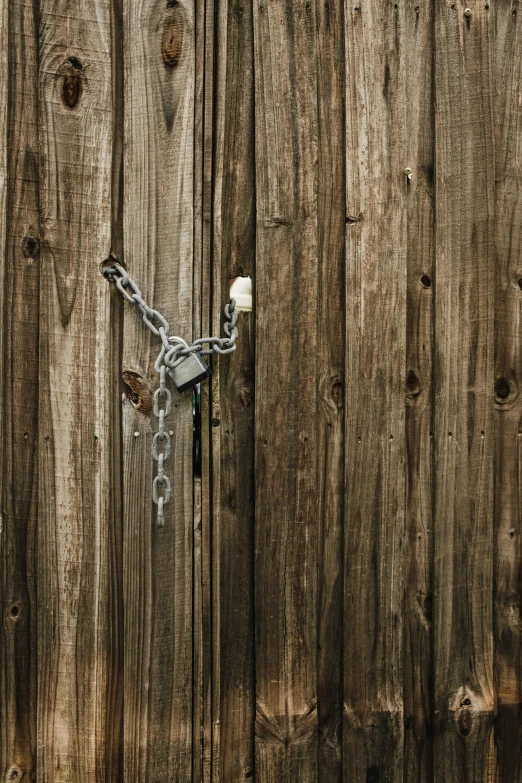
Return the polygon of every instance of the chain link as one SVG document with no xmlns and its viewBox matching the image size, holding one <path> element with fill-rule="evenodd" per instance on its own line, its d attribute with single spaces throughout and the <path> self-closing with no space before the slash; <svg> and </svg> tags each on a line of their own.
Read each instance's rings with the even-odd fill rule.
<svg viewBox="0 0 522 783">
<path fill-rule="evenodd" d="M 153 435 L 152 456 L 157 463 L 157 473 L 153 482 L 152 495 L 153 501 L 157 506 L 157 526 L 164 526 L 164 506 L 170 502 L 172 492 L 170 480 L 165 472 L 165 463 L 171 453 L 171 438 L 165 427 L 165 419 L 170 414 L 172 405 L 172 394 L 166 383 L 166 371 L 173 369 L 183 362 L 187 356 L 195 352 L 205 355 L 214 353 L 224 355 L 235 352 L 238 333 L 236 326 L 238 316 L 234 299 L 224 306 L 224 314 L 225 322 L 223 328 L 225 337 L 206 337 L 197 339 L 190 345 L 181 337 L 169 336 L 170 327 L 164 316 L 158 311 L 149 306 L 143 298 L 141 291 L 122 266 L 115 262 L 111 265 L 103 269 L 103 274 L 110 282 L 114 282 L 126 300 L 135 305 L 141 313 L 143 322 L 155 336 L 160 337 L 162 345 L 155 363 L 155 370 L 159 375 L 159 387 L 155 390 L 153 412 L 158 421 L 158 431 Z M 211 346 L 204 350 L 203 345 Z"/>
</svg>

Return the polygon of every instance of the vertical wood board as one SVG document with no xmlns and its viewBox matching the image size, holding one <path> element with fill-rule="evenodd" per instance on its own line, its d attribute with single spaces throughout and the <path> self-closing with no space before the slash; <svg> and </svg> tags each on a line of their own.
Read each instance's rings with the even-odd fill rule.
<svg viewBox="0 0 522 783">
<path fill-rule="evenodd" d="M 495 222 L 494 243 L 495 297 L 495 358 L 494 383 L 495 410 L 494 519 L 494 622 L 496 711 L 495 736 L 498 780 L 522 781 L 522 722 L 520 716 L 520 706 L 522 702 L 522 624 L 520 619 L 522 562 L 520 538 L 522 531 L 522 323 L 521 198 L 521 141 L 518 127 L 522 120 L 520 104 L 522 52 L 522 27 L 516 4 L 503 4 L 496 8 L 496 31 L 494 73 L 495 81 Z"/>
<path fill-rule="evenodd" d="M 109 585 L 110 544 L 107 528 L 111 494 L 110 381 L 110 322 L 109 291 L 98 266 L 109 255 L 111 230 L 111 178 L 112 124 L 110 8 L 105 0 L 90 0 L 73 13 L 67 1 L 40 2 L 40 59 L 39 63 L 41 256 L 40 323 L 38 585 L 38 777 L 51 781 L 107 781 L 108 709 L 109 672 L 111 665 L 110 627 L 118 608 L 111 604 Z"/>
<path fill-rule="evenodd" d="M 432 658 L 433 548 L 432 498 L 433 494 L 433 342 L 434 316 L 434 229 L 435 215 L 434 170 L 434 121 L 433 48 L 434 2 L 423 5 L 407 4 L 406 11 L 410 41 L 406 54 L 406 71 L 417 76 L 409 82 L 408 114 L 413 132 L 408 132 L 406 161 L 412 172 L 407 195 L 408 213 L 406 347 L 406 373 L 405 382 L 406 404 L 407 489 L 405 554 L 404 665 L 405 781 L 415 783 L 431 781 L 433 765 L 433 703 L 432 698 L 433 664 Z"/>
<path fill-rule="evenodd" d="M 344 511 L 345 332 L 345 262 L 345 162 L 345 123 L 344 4 L 338 0 L 317 4 L 318 32 L 317 50 L 318 86 L 318 249 L 319 275 L 317 292 L 318 308 L 317 492 L 318 624 L 317 654 L 318 736 L 318 779 L 324 783 L 337 783 L 342 777 L 343 659 L 343 622 L 344 612 L 343 589 L 344 561 L 343 531 Z"/>
<path fill-rule="evenodd" d="M 254 327 L 255 313 L 239 313 L 237 326 L 239 334 L 236 352 L 217 361 L 219 377 L 213 379 L 213 457 L 212 472 L 214 557 L 219 561 L 219 612 L 216 617 L 219 624 L 219 745 L 219 768 L 215 770 L 215 780 L 233 780 L 244 783 L 254 778 L 254 728 L 255 706 L 254 661 L 254 524 L 255 480 L 254 466 L 255 336 Z M 220 3 L 217 24 L 215 159 L 214 178 L 212 332 L 222 328 L 221 310 L 229 297 L 230 280 L 238 275 L 254 277 L 255 269 L 254 66 L 252 5 L 246 2 Z"/>
<path fill-rule="evenodd" d="M 0 598 L 1 612 L 0 663 L 0 775 L 7 777 L 33 774 L 36 766 L 36 645 L 35 546 L 37 511 L 37 445 L 39 304 L 39 218 L 37 72 L 38 43 L 33 2 L 3 3 L 0 9 L 1 58 L 0 117 L 0 144 L 2 149 L 0 211 L 2 246 L 1 282 L 2 342 L 1 415 L 2 449 L 1 492 L 2 514 L 0 540 Z"/>
<path fill-rule="evenodd" d="M 406 52 L 414 28 L 404 5 L 386 1 L 345 7 L 346 90 L 346 442 L 344 558 L 344 781 L 402 780 L 404 763 L 403 686 L 403 586 L 406 484 L 406 458 L 404 386 L 406 367 L 407 199 L 409 183 L 403 169 L 408 166 L 406 136 L 415 115 L 407 87 Z"/>
<path fill-rule="evenodd" d="M 435 457 L 434 536 L 434 703 L 436 722 L 434 741 L 434 781 L 481 781 L 492 779 L 495 767 L 493 735 L 495 700 L 493 684 L 493 487 L 494 259 L 494 149 L 492 63 L 492 28 L 488 9 L 478 2 L 470 5 L 471 16 L 466 16 L 460 4 L 436 4 L 435 22 L 436 152 L 436 218 L 434 419 Z"/>
<path fill-rule="evenodd" d="M 255 429 L 256 437 L 255 622 L 256 689 L 256 782 L 292 779 L 307 783 L 317 780 L 317 524 L 316 467 L 318 238 L 317 233 L 317 16 L 315 2 L 254 2 L 254 26 L 256 125 L 256 384 Z M 266 350 L 277 334 L 277 352 Z"/>
<path fill-rule="evenodd" d="M 152 435 L 157 429 L 157 419 L 152 416 L 152 396 L 159 380 L 153 368 L 161 343 L 145 327 L 136 309 L 126 303 L 123 351 L 123 378 L 126 390 L 123 401 L 125 647 L 125 726 L 124 731 L 125 779 L 145 781 L 190 779 L 192 767 L 192 670 L 193 556 L 192 395 L 179 395 L 172 386 L 173 406 L 165 425 L 171 433 L 171 456 L 166 462 L 166 472 L 173 486 L 172 500 L 166 507 L 164 527 L 158 527 L 152 501 L 152 482 L 155 469 L 151 455 Z M 169 5 L 158 0 L 151 3 L 142 1 L 123 4 L 125 88 L 124 147 L 124 227 L 125 263 L 148 303 L 165 315 L 171 327 L 171 333 L 192 340 L 194 128 L 194 4 L 189 0 Z"/>
</svg>

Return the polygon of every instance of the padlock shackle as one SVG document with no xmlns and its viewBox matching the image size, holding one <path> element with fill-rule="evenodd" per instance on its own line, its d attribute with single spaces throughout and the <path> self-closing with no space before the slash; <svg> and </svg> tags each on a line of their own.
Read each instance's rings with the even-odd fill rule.
<svg viewBox="0 0 522 783">
<path fill-rule="evenodd" d="M 186 348 L 190 347 L 186 340 L 178 336 L 170 336 L 168 339 L 169 342 L 174 344 L 175 342 L 183 344 Z"/>
</svg>

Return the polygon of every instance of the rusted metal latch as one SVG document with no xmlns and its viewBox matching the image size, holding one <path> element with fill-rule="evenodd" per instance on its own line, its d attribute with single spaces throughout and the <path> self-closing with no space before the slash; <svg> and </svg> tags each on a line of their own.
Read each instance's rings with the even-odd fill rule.
<svg viewBox="0 0 522 783">
<path fill-rule="evenodd" d="M 202 358 L 202 355 L 215 353 L 224 355 L 235 351 L 238 332 L 236 327 L 237 319 L 236 301 L 232 298 L 224 309 L 225 322 L 223 329 L 225 337 L 208 337 L 196 339 L 190 346 L 182 337 L 169 336 L 170 327 L 164 316 L 145 302 L 139 288 L 120 264 L 115 262 L 103 269 L 103 274 L 110 282 L 114 282 L 121 293 L 129 302 L 137 306 L 142 314 L 143 321 L 153 334 L 161 338 L 162 345 L 155 364 L 155 369 L 159 376 L 159 386 L 154 395 L 154 414 L 159 420 L 158 430 L 153 437 L 152 454 L 153 458 L 158 464 L 157 474 L 153 483 L 153 501 L 158 506 L 157 521 L 159 526 L 164 526 L 164 506 L 169 502 L 171 495 L 171 482 L 165 472 L 164 464 L 171 454 L 171 438 L 165 427 L 165 419 L 171 411 L 172 395 L 166 384 L 166 372 L 170 375 L 179 392 L 195 388 L 205 378 L 211 376 L 211 371 Z M 204 350 L 203 345 L 211 346 Z"/>
</svg>

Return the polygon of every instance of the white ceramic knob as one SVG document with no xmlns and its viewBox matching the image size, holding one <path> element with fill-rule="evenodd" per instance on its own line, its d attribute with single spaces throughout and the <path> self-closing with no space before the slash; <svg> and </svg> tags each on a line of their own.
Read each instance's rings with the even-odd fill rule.
<svg viewBox="0 0 522 783">
<path fill-rule="evenodd" d="M 236 277 L 231 281 L 230 292 L 230 298 L 236 299 L 236 307 L 238 311 L 243 311 L 252 312 L 252 281 L 250 277 Z"/>
</svg>

